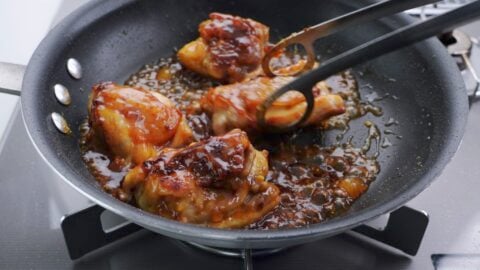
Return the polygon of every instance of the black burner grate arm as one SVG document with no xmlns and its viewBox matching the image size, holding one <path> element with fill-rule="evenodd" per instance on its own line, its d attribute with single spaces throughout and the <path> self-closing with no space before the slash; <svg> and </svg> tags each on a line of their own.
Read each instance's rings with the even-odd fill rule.
<svg viewBox="0 0 480 270">
<path fill-rule="evenodd" d="M 138 225 L 131 223 L 113 229 L 106 233 L 102 226 L 101 215 L 106 210 L 96 204 L 90 207 L 70 215 L 63 217 L 61 225 L 68 251 L 71 259 L 75 260 L 89 253 L 127 236 L 141 229 Z M 353 229 L 356 232 L 400 250 L 409 255 L 416 255 L 421 243 L 428 224 L 428 216 L 425 212 L 412 209 L 404 206 L 391 213 L 387 224 L 384 230 L 378 230 L 366 225 L 362 225 Z M 243 258 L 245 267 L 250 267 L 244 269 L 251 269 L 251 261 L 252 253 L 260 255 L 271 253 L 264 250 L 258 252 L 247 249 L 243 250 L 230 250 L 218 249 L 211 247 L 207 247 L 192 243 L 193 245 L 198 246 L 205 250 L 213 251 L 219 254 Z"/>
</svg>

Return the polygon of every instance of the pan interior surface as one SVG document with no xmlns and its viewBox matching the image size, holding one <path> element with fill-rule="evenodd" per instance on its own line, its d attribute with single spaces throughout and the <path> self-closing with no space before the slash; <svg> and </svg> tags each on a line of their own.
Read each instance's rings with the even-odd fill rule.
<svg viewBox="0 0 480 270">
<path fill-rule="evenodd" d="M 142 1 L 93 1 L 72 14 L 58 25 L 42 42 L 31 59 L 25 75 L 21 100 L 24 119 L 30 136 L 44 159 L 68 182 L 91 199 L 106 208 L 152 230 L 180 239 L 213 246 L 232 248 L 270 248 L 292 245 L 336 234 L 400 206 L 423 190 L 440 172 L 456 151 L 462 136 L 468 108 L 463 82 L 455 65 L 439 42 L 433 39 L 371 61 L 352 69 L 358 81 L 362 98 L 373 95 L 385 98 L 375 103 L 383 108 L 383 117 L 369 115 L 353 121 L 345 138 L 353 134 L 356 146 L 361 146 L 368 132 L 363 124 L 367 119 L 373 122 L 383 131 L 388 130 L 399 136 L 389 137 L 393 145 L 380 151 L 381 172 L 365 194 L 344 215 L 326 222 L 296 229 L 268 231 L 222 230 L 183 224 L 146 213 L 120 201 L 103 192 L 83 162 L 79 148 L 79 126 L 87 118 L 87 101 L 92 85 L 102 81 L 122 82 L 143 65 L 174 54 L 174 50 L 198 36 L 197 25 L 214 11 L 253 18 L 269 26 L 273 41 L 305 27 L 339 15 L 372 2 L 340 0 L 282 2 L 274 1 L 208 1 L 188 0 L 183 2 L 146 0 Z M 357 26 L 319 41 L 316 45 L 317 53 L 324 59 L 411 22 L 407 15 L 399 15 L 375 22 Z M 53 111 L 63 115 L 73 131 L 71 135 L 63 135 L 56 130 L 49 117 Z M 70 91 L 73 103 L 69 106 L 61 105 L 54 97 L 53 86 L 58 83 L 65 85 Z M 83 77 L 77 81 L 66 73 L 66 60 L 76 58 L 83 67 Z M 336 131 L 325 133 L 325 144 L 333 143 Z M 385 127 L 386 123 L 392 116 L 400 125 Z"/>
</svg>

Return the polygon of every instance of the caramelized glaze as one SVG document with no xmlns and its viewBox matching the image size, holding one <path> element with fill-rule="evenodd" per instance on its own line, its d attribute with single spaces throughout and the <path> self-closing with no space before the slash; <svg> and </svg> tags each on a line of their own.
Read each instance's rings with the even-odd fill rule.
<svg viewBox="0 0 480 270">
<path fill-rule="evenodd" d="M 303 226 L 309 224 L 321 222 L 345 212 L 358 197 L 367 190 L 368 186 L 375 178 L 379 170 L 379 166 L 376 160 L 377 155 L 367 155 L 372 140 L 376 140 L 378 149 L 379 134 L 373 124 L 367 122 L 368 128 L 364 130 L 367 137 L 365 145 L 357 147 L 349 143 L 327 146 L 320 141 L 322 130 L 333 128 L 348 128 L 348 122 L 369 112 L 378 115 L 382 111 L 368 102 L 361 100 L 354 76 L 349 72 L 344 72 L 317 84 L 313 91 L 327 91 L 341 95 L 346 104 L 346 113 L 326 120 L 320 128 L 308 128 L 294 133 L 275 136 L 271 135 L 253 134 L 249 136 L 255 148 L 269 150 L 268 160 L 269 168 L 266 178 L 267 182 L 275 184 L 280 190 L 280 204 L 259 220 L 244 227 L 251 229 L 268 229 Z M 211 118 L 200 109 L 199 102 L 202 96 L 209 88 L 219 83 L 185 70 L 175 59 L 163 59 L 152 65 L 146 65 L 127 80 L 126 85 L 148 89 L 161 94 L 172 100 L 185 115 L 197 141 L 212 137 Z M 123 167 L 116 165 L 104 148 L 96 146 L 92 141 L 84 138 L 81 143 L 85 161 L 104 189 L 120 199 L 136 204 L 120 187 L 123 178 L 132 166 Z M 315 138 L 312 143 L 304 144 L 295 142 L 297 138 L 307 133 Z M 84 134 L 88 134 L 88 125 L 83 125 Z M 206 182 L 210 183 L 209 177 Z"/>
</svg>

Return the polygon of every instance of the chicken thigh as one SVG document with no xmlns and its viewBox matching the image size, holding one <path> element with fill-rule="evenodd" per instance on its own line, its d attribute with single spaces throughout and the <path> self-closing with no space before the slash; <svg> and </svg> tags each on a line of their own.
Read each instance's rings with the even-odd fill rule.
<svg viewBox="0 0 480 270">
<path fill-rule="evenodd" d="M 239 128 L 245 130 L 254 130 L 258 128 L 256 115 L 258 106 L 272 93 L 277 89 L 294 79 L 294 77 L 259 77 L 245 82 L 219 86 L 211 89 L 203 96 L 201 103 L 202 108 L 211 115 L 213 130 L 216 135 L 220 135 L 225 133 L 234 128 Z M 298 92 L 293 91 L 289 91 L 275 101 L 265 115 L 266 124 L 277 126 L 286 126 L 297 121 L 301 118 L 306 107 L 306 102 L 304 96 Z M 345 107 L 344 102 L 341 96 L 329 93 L 327 89 L 321 86 L 325 83 L 320 81 L 314 88 L 315 103 L 313 112 L 304 125 L 314 125 L 319 124 L 324 120 L 328 118 L 345 112 Z"/>
<path fill-rule="evenodd" d="M 199 29 L 200 37 L 181 48 L 177 55 L 180 62 L 188 68 L 196 72 L 222 81 L 235 82 L 241 81 L 245 78 L 255 76 L 262 72 L 260 66 L 262 60 L 269 45 L 269 28 L 262 24 L 253 20 L 225 14 L 217 13 L 210 13 L 210 19 L 205 21 L 200 24 Z"/>
<path fill-rule="evenodd" d="M 121 159 L 126 163 L 140 164 L 149 158 L 156 156 L 162 146 L 176 147 L 186 145 L 192 141 L 192 132 L 182 114 L 169 99 L 162 95 L 145 89 L 122 86 L 109 82 L 94 85 L 89 102 L 89 122 L 95 137 L 101 142 L 106 144 L 107 148 L 115 158 Z"/>
<path fill-rule="evenodd" d="M 126 175 L 122 184 L 123 190 L 132 197 L 140 208 L 156 214 L 183 222 L 199 224 L 212 227 L 225 228 L 241 228 L 259 219 L 280 203 L 279 190 L 274 184 L 264 181 L 268 171 L 267 151 L 257 151 L 251 144 L 245 132 L 236 129 L 220 137 L 211 137 L 207 140 L 180 149 L 164 148 L 156 158 L 149 160 L 134 168 Z"/>
</svg>

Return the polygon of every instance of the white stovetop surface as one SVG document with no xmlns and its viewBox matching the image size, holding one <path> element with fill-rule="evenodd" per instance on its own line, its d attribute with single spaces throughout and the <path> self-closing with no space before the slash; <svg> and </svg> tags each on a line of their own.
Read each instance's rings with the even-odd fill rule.
<svg viewBox="0 0 480 270">
<path fill-rule="evenodd" d="M 0 62 L 5 62 L 17 64 L 26 65 L 37 46 L 48 31 L 52 27 L 73 10 L 88 0 L 0 0 Z M 18 97 L 0 93 L 0 138 L 3 136 L 13 112 L 15 106 L 19 99 Z"/>
</svg>

